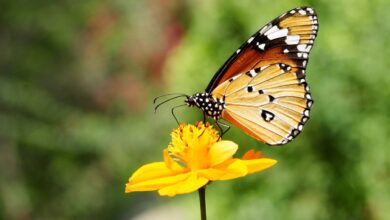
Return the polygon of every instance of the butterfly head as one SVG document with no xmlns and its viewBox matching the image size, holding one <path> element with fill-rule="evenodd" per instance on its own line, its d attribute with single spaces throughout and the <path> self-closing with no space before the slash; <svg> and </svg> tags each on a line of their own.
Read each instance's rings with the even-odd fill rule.
<svg viewBox="0 0 390 220">
<path fill-rule="evenodd" d="M 199 104 L 199 98 L 200 98 L 202 93 L 197 93 L 191 96 L 189 96 L 185 99 L 185 103 L 190 107 L 191 107 L 195 106 L 200 107 Z"/>
<path fill-rule="evenodd" d="M 209 102 L 213 102 L 211 100 L 213 99 L 210 93 L 205 92 L 203 93 L 195 93 L 194 95 L 190 96 L 189 95 L 185 101 L 187 105 L 191 107 L 195 106 L 199 108 L 202 108 L 202 106 L 206 106 Z"/>
<path fill-rule="evenodd" d="M 214 98 L 210 93 L 205 92 L 203 93 L 196 93 L 192 96 L 188 96 L 186 100 L 185 101 L 187 105 L 191 107 L 195 106 L 201 109 L 206 115 L 214 118 L 217 119 L 219 118 L 224 108 L 224 103 L 223 99 Z"/>
</svg>

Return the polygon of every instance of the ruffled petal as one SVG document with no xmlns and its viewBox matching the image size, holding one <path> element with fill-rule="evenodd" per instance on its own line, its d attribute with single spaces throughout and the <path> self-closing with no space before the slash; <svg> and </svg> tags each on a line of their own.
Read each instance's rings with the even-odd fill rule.
<svg viewBox="0 0 390 220">
<path fill-rule="evenodd" d="M 276 160 L 265 158 L 259 158 L 261 159 L 247 160 L 242 160 L 242 161 L 246 166 L 248 170 L 248 174 L 250 174 L 261 171 L 270 167 L 276 164 L 277 162 Z"/>
<path fill-rule="evenodd" d="M 180 194 L 190 193 L 197 190 L 208 183 L 209 180 L 205 178 L 200 176 L 195 172 L 191 172 L 187 177 L 185 180 L 176 183 L 176 184 L 168 186 L 163 188 L 158 191 L 161 196 L 169 196 L 171 197 Z"/>
<path fill-rule="evenodd" d="M 209 162 L 209 166 L 212 167 L 222 163 L 227 160 L 231 158 L 236 152 L 238 148 L 237 144 L 231 141 L 221 141 L 212 145 L 209 151 L 209 156 L 208 158 Z"/>
</svg>

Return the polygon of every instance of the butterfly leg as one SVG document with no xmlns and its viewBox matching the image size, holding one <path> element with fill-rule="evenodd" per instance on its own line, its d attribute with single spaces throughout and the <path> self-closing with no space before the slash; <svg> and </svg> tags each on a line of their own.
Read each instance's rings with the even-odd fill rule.
<svg viewBox="0 0 390 220">
<path fill-rule="evenodd" d="M 223 135 L 229 131 L 231 127 L 228 125 L 221 122 L 217 120 L 215 122 L 220 131 L 221 135 L 220 136 L 221 139 Z M 227 129 L 225 130 L 222 129 L 221 125 L 227 127 Z"/>
<path fill-rule="evenodd" d="M 184 105 L 179 105 L 174 107 L 171 109 L 171 113 L 178 125 L 180 124 L 175 114 L 175 109 L 179 108 L 180 107 L 186 106 L 186 104 L 182 104 Z"/>
<path fill-rule="evenodd" d="M 206 121 L 207 117 L 205 113 L 202 115 L 204 116 L 203 120 L 203 124 L 206 125 Z M 204 132 L 206 129 L 206 127 L 202 132 L 198 137 L 202 136 Z"/>
</svg>

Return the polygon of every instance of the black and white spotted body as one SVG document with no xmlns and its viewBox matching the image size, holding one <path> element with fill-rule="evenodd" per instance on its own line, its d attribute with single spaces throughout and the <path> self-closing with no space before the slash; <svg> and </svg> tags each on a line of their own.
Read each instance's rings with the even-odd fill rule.
<svg viewBox="0 0 390 220">
<path fill-rule="evenodd" d="M 202 92 L 204 93 L 197 93 L 192 96 L 189 96 L 185 101 L 187 105 L 191 107 L 195 106 L 201 109 L 204 113 L 206 115 L 213 118 L 213 119 L 218 120 L 221 116 L 225 104 L 223 99 L 216 98 L 214 97 L 210 94 L 206 92 Z"/>
</svg>

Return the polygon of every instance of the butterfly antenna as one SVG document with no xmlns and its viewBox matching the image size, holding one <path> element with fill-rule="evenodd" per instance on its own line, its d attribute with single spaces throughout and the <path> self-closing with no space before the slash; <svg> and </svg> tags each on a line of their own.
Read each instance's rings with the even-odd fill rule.
<svg viewBox="0 0 390 220">
<path fill-rule="evenodd" d="M 163 97 L 174 95 L 186 95 L 182 93 L 167 93 L 169 94 L 165 94 L 155 97 L 153 101 L 153 104 L 155 104 L 157 100 Z"/>
<path fill-rule="evenodd" d="M 172 115 L 176 121 L 178 125 L 180 124 L 176 116 L 174 111 L 176 111 L 174 110 L 180 107 L 186 106 L 186 104 L 181 104 L 183 105 L 179 105 L 172 108 L 171 111 Z"/>
<path fill-rule="evenodd" d="M 180 97 L 184 97 L 183 96 L 187 97 L 187 95 L 183 94 L 176 96 L 168 99 L 156 105 L 154 109 L 154 113 L 156 113 L 158 108 L 163 104 L 170 101 Z"/>
</svg>

